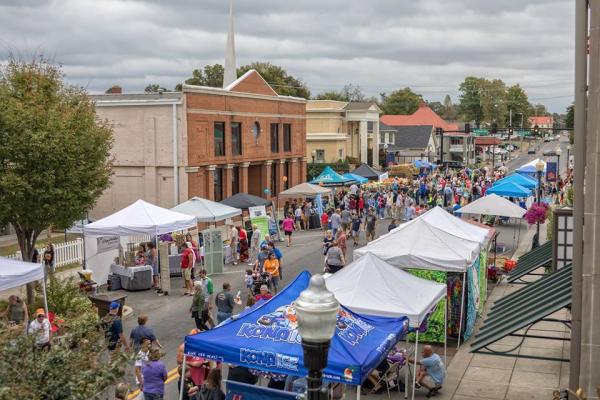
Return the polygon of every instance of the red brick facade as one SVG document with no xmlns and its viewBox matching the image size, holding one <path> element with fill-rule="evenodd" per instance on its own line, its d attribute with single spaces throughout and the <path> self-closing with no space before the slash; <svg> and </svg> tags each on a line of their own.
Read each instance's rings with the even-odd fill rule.
<svg viewBox="0 0 600 400">
<path fill-rule="evenodd" d="M 197 196 L 215 200 L 219 200 L 240 192 L 271 198 L 285 188 L 303 182 L 306 175 L 306 130 L 305 121 L 306 109 L 305 100 L 279 96 L 275 93 L 256 71 L 250 71 L 232 84 L 229 90 L 191 86 L 184 86 L 187 124 L 188 158 L 188 197 Z M 232 124 L 241 123 L 241 155 L 234 155 Z M 219 132 L 219 123 L 224 123 L 224 155 L 216 155 L 215 140 L 215 130 Z M 271 124 L 277 124 L 278 152 L 272 152 Z M 289 151 L 284 151 L 285 131 L 289 126 L 291 139 Z M 255 136 L 257 123 L 260 128 L 259 136 Z M 265 193 L 265 189 L 270 189 L 270 195 Z"/>
</svg>

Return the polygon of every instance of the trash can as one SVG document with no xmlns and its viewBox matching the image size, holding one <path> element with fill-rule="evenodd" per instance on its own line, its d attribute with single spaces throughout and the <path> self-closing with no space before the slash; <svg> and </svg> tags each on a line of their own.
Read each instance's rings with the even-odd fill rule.
<svg viewBox="0 0 600 400">
<path fill-rule="evenodd" d="M 122 316 L 123 307 L 125 304 L 125 300 L 128 296 L 121 293 L 107 293 L 103 294 L 99 294 L 89 295 L 88 297 L 92 302 L 97 309 L 99 317 L 101 318 L 109 312 L 109 308 L 110 304 L 114 301 L 118 302 L 122 305 L 119 309 L 119 316 Z"/>
</svg>

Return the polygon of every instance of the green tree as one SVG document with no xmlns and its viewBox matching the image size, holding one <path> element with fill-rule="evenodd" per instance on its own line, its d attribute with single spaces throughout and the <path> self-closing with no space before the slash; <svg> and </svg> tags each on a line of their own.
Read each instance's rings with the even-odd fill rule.
<svg viewBox="0 0 600 400">
<path fill-rule="evenodd" d="M 507 96 L 507 91 L 506 86 L 502 80 L 496 79 L 490 81 L 483 79 L 483 90 L 481 96 L 481 105 L 483 113 L 483 121 L 490 126 L 494 122 L 500 125 L 504 124 L 508 110 L 506 98 Z"/>
<path fill-rule="evenodd" d="M 572 130 L 574 127 L 574 104 L 571 104 L 571 105 L 567 107 L 565 119 L 565 127 L 571 129 L 569 132 L 569 138 L 570 144 L 574 144 L 574 131 Z"/>
<path fill-rule="evenodd" d="M 164 91 L 166 91 L 168 90 L 158 84 L 151 84 L 145 87 L 145 93 L 156 93 Z"/>
<path fill-rule="evenodd" d="M 42 400 L 46 399 L 69 400 L 100 398 L 96 396 L 111 385 L 122 379 L 128 356 L 123 353 L 114 352 L 113 357 L 104 357 L 106 351 L 102 332 L 98 330 L 98 316 L 89 298 L 80 291 L 77 283 L 72 279 L 65 282 L 60 282 L 51 278 L 48 287 L 48 306 L 56 314 L 61 330 L 61 340 L 53 344 L 51 351 L 33 351 L 35 336 L 24 336 L 20 331 L 10 330 L 4 326 L 0 328 L 0 399 L 21 399 Z M 42 300 L 39 293 L 35 303 L 32 307 L 40 306 Z"/>
<path fill-rule="evenodd" d="M 460 103 L 459 108 L 462 121 L 474 121 L 476 126 L 479 127 L 484 118 L 484 114 L 482 106 L 482 94 L 484 90 L 484 83 L 485 79 L 471 76 L 466 78 L 459 86 L 459 90 L 460 94 L 459 99 Z"/>
<path fill-rule="evenodd" d="M 428 100 L 427 104 L 434 112 L 440 116 L 441 116 L 445 113 L 445 109 L 444 105 L 440 102 L 439 101 L 429 102 Z"/>
<path fill-rule="evenodd" d="M 348 84 L 343 87 L 341 91 L 329 91 L 318 94 L 315 98 L 317 100 L 331 100 L 351 102 L 365 101 L 366 99 L 361 87 L 357 85 Z"/>
<path fill-rule="evenodd" d="M 14 228 L 24 260 L 30 260 L 38 235 L 51 225 L 58 228 L 66 228 L 92 208 L 98 198 L 109 185 L 111 172 L 110 150 L 112 143 L 112 130 L 108 122 L 99 120 L 96 115 L 94 104 L 83 89 L 65 85 L 60 68 L 39 57 L 29 63 L 11 59 L 0 70 L 0 165 L 0 225 L 10 223 Z M 28 300 L 33 296 L 32 285 L 28 286 Z"/>
<path fill-rule="evenodd" d="M 340 101 L 345 102 L 343 101 L 348 101 L 347 99 L 342 92 L 334 91 L 328 91 L 320 93 L 313 99 L 318 100 L 329 100 Z"/>
<path fill-rule="evenodd" d="M 508 110 L 512 110 L 513 120 L 513 126 L 520 126 L 521 117 L 523 120 L 523 126 L 528 128 L 529 124 L 530 110 L 528 97 L 525 91 L 517 83 L 516 85 L 510 86 L 507 91 L 506 103 Z M 509 117 L 507 114 L 507 118 L 504 125 L 509 126 Z"/>
<path fill-rule="evenodd" d="M 550 114 L 547 110 L 545 105 L 541 104 L 534 104 L 536 105 L 531 104 L 530 109 L 532 117 L 533 116 L 547 116 Z"/>
<path fill-rule="evenodd" d="M 443 105 L 444 109 L 443 114 L 440 116 L 446 120 L 456 120 L 458 116 L 456 108 L 452 102 L 450 95 L 447 94 L 444 99 L 443 101 Z"/>
<path fill-rule="evenodd" d="M 380 107 L 385 114 L 402 115 L 406 115 L 414 113 L 418 108 L 423 99 L 421 95 L 415 93 L 409 88 L 405 88 L 393 92 L 388 95 L 384 93 L 381 94 L 382 100 Z"/>
<path fill-rule="evenodd" d="M 238 78 L 251 69 L 256 70 L 272 87 L 279 95 L 291 96 L 303 98 L 307 99 L 310 98 L 310 91 L 306 85 L 301 80 L 289 75 L 286 70 L 279 66 L 277 66 L 268 62 L 254 62 L 254 63 L 240 67 L 237 71 Z"/>
</svg>

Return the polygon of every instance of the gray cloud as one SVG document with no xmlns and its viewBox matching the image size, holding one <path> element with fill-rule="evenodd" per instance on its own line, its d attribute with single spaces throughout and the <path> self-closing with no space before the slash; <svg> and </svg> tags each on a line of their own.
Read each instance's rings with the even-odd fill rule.
<svg viewBox="0 0 600 400">
<path fill-rule="evenodd" d="M 571 101 L 573 75 L 574 13 L 572 1 L 566 0 L 425 0 L 413 1 L 387 0 L 307 0 L 297 1 L 265 0 L 235 0 L 237 63 L 241 65 L 254 61 L 270 61 L 280 65 L 307 83 L 313 93 L 341 88 L 346 83 L 358 84 L 369 96 L 409 85 L 431 100 L 439 100 L 448 93 L 456 99 L 458 85 L 466 75 L 503 79 L 507 83 L 519 83 L 527 89 L 533 101 L 544 102 L 552 110 L 561 112 Z M 189 76 L 193 68 L 222 61 L 227 27 L 228 0 L 53 0 L 5 0 L 0 3 L 0 63 L 11 50 L 26 56 L 38 50 L 62 64 L 70 83 L 87 86 L 94 93 L 119 83 L 127 91 L 141 91 L 149 82 L 171 87 Z"/>
</svg>

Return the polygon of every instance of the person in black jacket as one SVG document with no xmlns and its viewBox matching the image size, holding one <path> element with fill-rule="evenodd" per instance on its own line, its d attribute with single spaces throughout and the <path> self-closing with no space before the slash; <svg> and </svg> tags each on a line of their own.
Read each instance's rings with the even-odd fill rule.
<svg viewBox="0 0 600 400">
<path fill-rule="evenodd" d="M 235 366 L 231 365 L 229 369 L 227 380 L 232 381 L 244 383 L 254 385 L 258 382 L 258 376 L 252 374 L 248 368 L 243 366 Z"/>
</svg>

